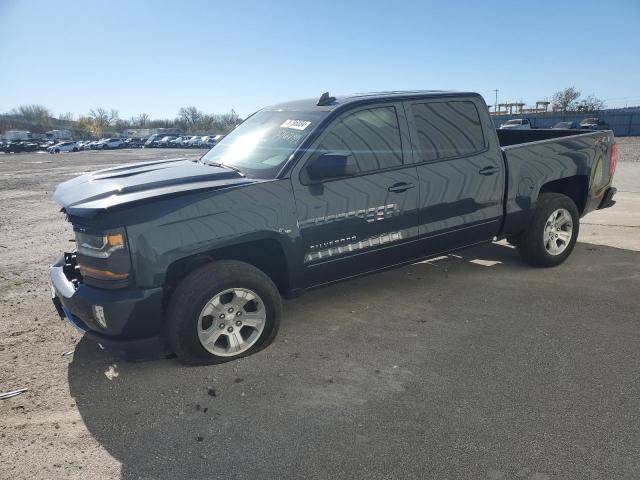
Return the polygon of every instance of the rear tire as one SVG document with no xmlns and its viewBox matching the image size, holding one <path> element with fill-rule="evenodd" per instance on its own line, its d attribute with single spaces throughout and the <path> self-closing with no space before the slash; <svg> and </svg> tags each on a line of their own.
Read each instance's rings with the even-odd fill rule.
<svg viewBox="0 0 640 480">
<path fill-rule="evenodd" d="M 522 259 L 530 265 L 543 268 L 556 266 L 564 262 L 573 251 L 579 232 L 579 213 L 575 204 L 572 199 L 564 195 L 556 193 L 543 193 L 539 196 L 535 212 L 529 226 L 518 238 L 517 249 Z"/>
<path fill-rule="evenodd" d="M 169 302 L 166 321 L 166 337 L 170 347 L 182 363 L 189 365 L 204 365 L 220 363 L 253 354 L 269 345 L 278 331 L 282 308 L 281 298 L 276 286 L 266 274 L 251 265 L 240 261 L 224 260 L 205 265 L 191 273 L 178 285 Z"/>
</svg>

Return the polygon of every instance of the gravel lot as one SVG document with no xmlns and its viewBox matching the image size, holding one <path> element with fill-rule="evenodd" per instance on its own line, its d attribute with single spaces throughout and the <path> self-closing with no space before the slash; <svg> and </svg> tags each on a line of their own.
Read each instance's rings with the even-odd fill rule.
<svg viewBox="0 0 640 480">
<path fill-rule="evenodd" d="M 0 392 L 26 387 L 29 392 L 0 402 L 0 478 L 354 478 L 585 479 L 640 478 L 640 348 L 640 286 L 640 138 L 619 139 L 621 161 L 616 178 L 621 200 L 614 208 L 587 216 L 576 251 L 564 265 L 550 270 L 531 269 L 521 264 L 514 249 L 496 244 L 318 290 L 285 304 L 285 316 L 277 341 L 260 354 L 219 366 L 188 368 L 171 359 L 129 363 L 86 341 L 56 315 L 49 297 L 48 264 L 69 245 L 72 232 L 50 197 L 56 184 L 78 174 L 111 165 L 158 157 L 197 156 L 202 152 L 153 150 L 116 151 L 53 155 L 43 154 L 0 155 Z"/>
<path fill-rule="evenodd" d="M 640 162 L 640 137 L 624 137 L 616 139 L 619 147 L 619 153 L 621 161 L 628 162 Z"/>
</svg>

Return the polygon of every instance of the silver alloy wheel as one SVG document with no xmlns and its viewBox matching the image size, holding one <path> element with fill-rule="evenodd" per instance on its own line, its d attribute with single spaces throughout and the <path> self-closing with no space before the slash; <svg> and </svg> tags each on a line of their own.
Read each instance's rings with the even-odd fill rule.
<svg viewBox="0 0 640 480">
<path fill-rule="evenodd" d="M 215 295 L 205 306 L 201 312 L 198 321 L 198 337 L 203 348 L 214 355 L 227 357 L 239 355 L 247 350 L 258 340 L 264 329 L 266 321 L 266 313 L 264 304 L 259 296 L 253 291 L 243 288 L 231 288 Z"/>
<path fill-rule="evenodd" d="M 562 254 L 566 249 L 571 241 L 573 233 L 573 226 L 571 214 L 565 209 L 561 208 L 554 211 L 549 217 L 545 225 L 543 236 L 544 245 L 547 252 L 552 255 L 556 256 Z"/>
</svg>

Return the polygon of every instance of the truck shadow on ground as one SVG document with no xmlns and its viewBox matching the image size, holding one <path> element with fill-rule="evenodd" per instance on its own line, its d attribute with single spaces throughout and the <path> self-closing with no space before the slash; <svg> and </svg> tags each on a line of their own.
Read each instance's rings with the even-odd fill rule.
<svg viewBox="0 0 640 480">
<path fill-rule="evenodd" d="M 386 477 L 516 478 L 587 477 L 605 471 L 610 478 L 638 469 L 638 459 L 615 437 L 637 438 L 637 426 L 626 417 L 638 407 L 640 392 L 632 370 L 639 360 L 637 327 L 630 318 L 639 310 L 631 292 L 640 288 L 640 253 L 579 243 L 570 260 L 556 269 L 536 270 L 522 264 L 513 248 L 493 243 L 452 256 L 330 286 L 286 303 L 280 334 L 273 345 L 256 355 L 216 366 L 188 368 L 171 359 L 129 363 L 83 338 L 77 346 L 68 371 L 69 388 L 91 437 L 122 464 L 121 478 L 303 478 Z M 595 285 L 593 278 L 607 278 L 605 285 Z M 574 470 L 568 470 L 566 459 L 571 457 Z"/>
</svg>

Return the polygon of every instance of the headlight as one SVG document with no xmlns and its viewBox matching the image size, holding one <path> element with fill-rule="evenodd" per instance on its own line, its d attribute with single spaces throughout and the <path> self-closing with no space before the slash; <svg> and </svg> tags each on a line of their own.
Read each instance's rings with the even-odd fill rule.
<svg viewBox="0 0 640 480">
<path fill-rule="evenodd" d="M 97 258 L 109 258 L 115 251 L 124 249 L 124 234 L 119 232 L 110 234 L 101 235 L 89 234 L 84 232 L 76 231 L 76 240 L 78 252 L 82 254 Z"/>
<path fill-rule="evenodd" d="M 99 286 L 112 287 L 125 286 L 131 269 L 130 260 L 124 229 L 97 233 L 91 233 L 77 228 L 75 232 L 77 248 L 77 259 L 80 272 L 87 283 Z"/>
</svg>

